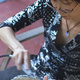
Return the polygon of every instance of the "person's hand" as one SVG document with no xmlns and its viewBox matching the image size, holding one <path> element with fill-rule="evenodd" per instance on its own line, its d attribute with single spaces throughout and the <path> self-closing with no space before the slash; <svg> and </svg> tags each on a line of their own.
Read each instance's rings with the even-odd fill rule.
<svg viewBox="0 0 80 80">
<path fill-rule="evenodd" d="M 48 76 L 44 76 L 44 79 L 42 80 L 48 80 Z"/>
<path fill-rule="evenodd" d="M 25 48 L 16 48 L 18 49 L 14 50 L 13 57 L 12 56 L 14 63 L 15 61 L 15 65 L 16 65 L 18 70 L 21 70 L 21 66 L 23 62 L 24 63 L 24 67 L 26 70 L 30 68 L 30 56 L 29 51 L 24 49 Z"/>
<path fill-rule="evenodd" d="M 21 68 L 22 63 L 24 63 L 24 65 L 25 69 L 29 69 L 30 67 L 30 60 L 29 51 L 24 49 L 24 46 L 17 40 L 14 32 L 13 29 L 7 26 L 6 26 L 2 28 L 0 28 L 0 39 L 9 47 L 12 52 L 13 50 L 13 57 L 12 57 L 15 63 L 15 65 L 16 65 L 18 70 L 22 69 Z M 4 34 L 4 32 L 5 32 L 5 33 Z"/>
</svg>

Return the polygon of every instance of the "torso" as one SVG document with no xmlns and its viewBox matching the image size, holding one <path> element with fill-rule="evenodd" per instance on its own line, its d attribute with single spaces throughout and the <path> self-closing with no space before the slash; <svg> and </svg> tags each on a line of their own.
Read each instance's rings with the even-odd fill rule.
<svg viewBox="0 0 80 80">
<path fill-rule="evenodd" d="M 70 31 L 70 36 L 69 37 L 65 35 L 65 34 L 67 30 L 66 22 L 63 18 L 61 21 L 61 22 L 58 33 L 57 34 L 55 42 L 57 48 L 58 46 L 58 48 L 65 45 L 71 41 L 76 35 L 77 37 L 77 35 L 80 31 L 80 26 L 79 28 L 80 25 L 75 27 L 74 29 Z"/>
</svg>

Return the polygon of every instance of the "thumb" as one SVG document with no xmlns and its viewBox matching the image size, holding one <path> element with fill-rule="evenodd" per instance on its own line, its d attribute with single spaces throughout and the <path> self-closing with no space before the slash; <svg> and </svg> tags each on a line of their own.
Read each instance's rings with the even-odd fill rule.
<svg viewBox="0 0 80 80">
<path fill-rule="evenodd" d="M 48 76 L 47 75 L 43 77 L 45 78 L 42 80 L 48 80 Z"/>
</svg>

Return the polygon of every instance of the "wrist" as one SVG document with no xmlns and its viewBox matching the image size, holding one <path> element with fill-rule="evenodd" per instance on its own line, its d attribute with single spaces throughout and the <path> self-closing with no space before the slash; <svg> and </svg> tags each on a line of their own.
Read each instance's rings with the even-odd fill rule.
<svg viewBox="0 0 80 80">
<path fill-rule="evenodd" d="M 19 42 L 18 41 L 13 43 L 11 43 L 13 44 L 8 47 L 13 51 L 13 52 L 18 49 L 24 49 L 23 45 Z"/>
</svg>

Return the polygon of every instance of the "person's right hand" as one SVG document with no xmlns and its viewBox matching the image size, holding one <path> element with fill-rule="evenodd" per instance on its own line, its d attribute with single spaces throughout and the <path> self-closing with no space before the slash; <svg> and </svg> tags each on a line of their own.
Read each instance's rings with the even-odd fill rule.
<svg viewBox="0 0 80 80">
<path fill-rule="evenodd" d="M 30 56 L 29 51 L 24 49 L 25 48 L 18 48 L 14 50 L 13 57 L 13 61 L 15 62 L 15 66 L 16 65 L 18 70 L 21 70 L 21 66 L 23 62 L 24 63 L 24 67 L 26 70 L 30 68 Z"/>
<path fill-rule="evenodd" d="M 13 29 L 7 26 L 6 26 L 2 28 L 0 28 L 0 38 L 11 50 L 12 52 L 13 50 L 13 59 L 15 63 L 15 65 L 16 65 L 18 70 L 22 69 L 21 68 L 22 63 L 24 63 L 25 69 L 29 69 L 30 67 L 30 60 L 29 51 L 25 49 L 21 43 L 17 40 L 14 32 L 15 31 L 11 30 Z"/>
</svg>

